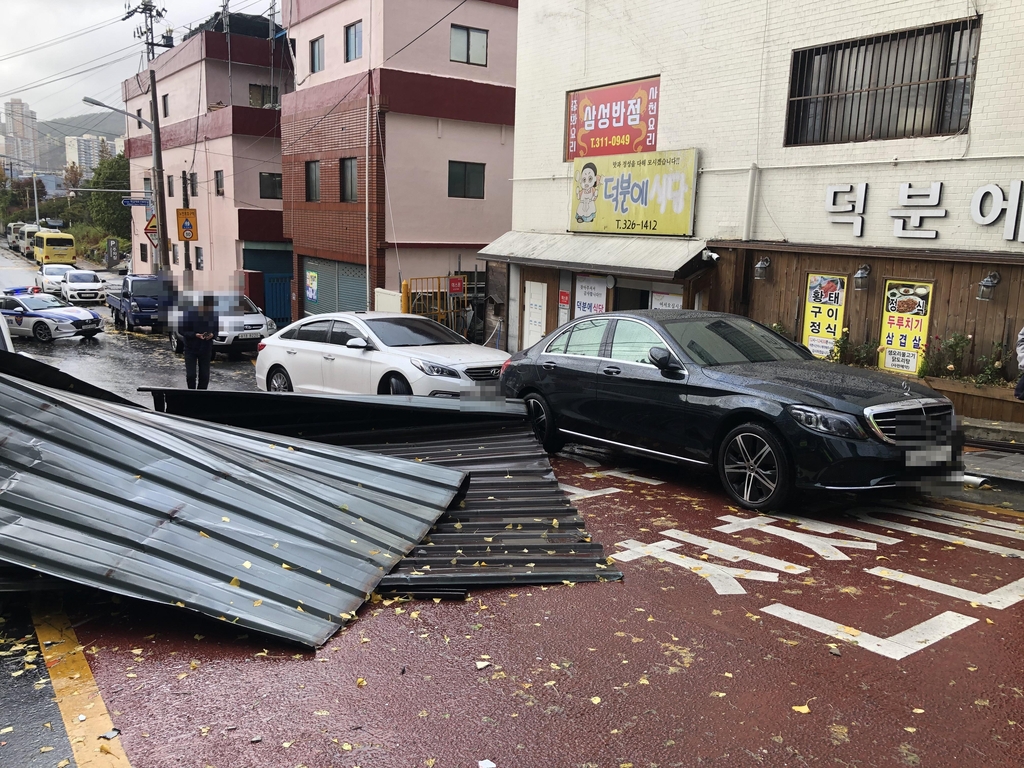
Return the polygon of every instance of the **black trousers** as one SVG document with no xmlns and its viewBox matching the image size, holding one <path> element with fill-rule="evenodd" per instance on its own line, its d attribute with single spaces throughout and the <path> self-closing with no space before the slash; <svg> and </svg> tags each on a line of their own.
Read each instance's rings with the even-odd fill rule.
<svg viewBox="0 0 1024 768">
<path fill-rule="evenodd" d="M 198 368 L 198 389 L 203 390 L 208 389 L 210 376 L 210 366 L 212 354 L 212 350 L 203 350 L 198 353 L 185 348 L 184 353 L 186 372 L 186 382 L 189 389 L 197 389 L 197 366 Z"/>
</svg>

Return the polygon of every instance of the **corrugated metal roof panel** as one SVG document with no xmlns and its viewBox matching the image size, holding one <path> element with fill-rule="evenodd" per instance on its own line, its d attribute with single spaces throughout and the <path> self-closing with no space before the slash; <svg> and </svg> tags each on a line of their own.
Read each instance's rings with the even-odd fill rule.
<svg viewBox="0 0 1024 768">
<path fill-rule="evenodd" d="M 438 516 L 464 493 L 468 479 L 464 472 L 305 441 L 232 430 L 49 389 L 0 374 L 0 559 L 74 581 L 141 598 L 174 604 L 309 645 L 320 645 L 342 624 L 342 615 L 354 612 L 387 571 L 424 536 Z"/>
<path fill-rule="evenodd" d="M 665 280 L 673 279 L 676 272 L 704 250 L 706 241 L 702 239 L 686 239 L 675 237 L 648 237 L 628 235 L 596 235 L 573 233 L 551 233 L 514 231 L 506 233 L 480 251 L 481 255 L 509 262 L 582 271 L 613 271 L 618 274 Z"/>
</svg>

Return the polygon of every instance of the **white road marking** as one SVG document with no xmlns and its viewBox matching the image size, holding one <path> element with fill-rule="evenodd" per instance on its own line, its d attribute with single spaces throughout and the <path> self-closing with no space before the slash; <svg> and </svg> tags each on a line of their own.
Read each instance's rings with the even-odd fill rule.
<svg viewBox="0 0 1024 768">
<path fill-rule="evenodd" d="M 975 623 L 978 619 L 947 611 L 888 638 L 879 637 L 779 603 L 775 603 L 761 609 L 761 611 L 836 639 L 851 642 L 862 648 L 894 660 L 900 660 L 949 636 Z"/>
<path fill-rule="evenodd" d="M 565 484 L 560 483 L 559 486 L 563 491 L 569 494 L 570 501 L 589 498 L 623 492 L 619 488 L 609 488 L 593 490 L 589 490 Z"/>
<path fill-rule="evenodd" d="M 611 555 L 616 561 L 627 562 L 644 557 L 650 557 L 678 565 L 707 580 L 719 595 L 736 594 L 747 594 L 737 579 L 777 582 L 779 576 L 775 573 L 732 568 L 707 562 L 669 551 L 682 545 L 678 542 L 663 540 L 649 545 L 635 540 L 626 540 L 616 544 L 625 550 Z"/>
<path fill-rule="evenodd" d="M 747 561 L 780 571 L 797 574 L 807 572 L 809 568 L 791 563 L 786 561 L 723 543 L 683 531 L 669 529 L 660 531 L 661 535 L 699 546 L 705 548 L 704 553 L 730 562 Z"/>
<path fill-rule="evenodd" d="M 599 478 L 603 476 L 613 477 L 629 481 L 658 486 L 664 484 L 665 481 L 649 478 L 633 474 L 631 469 L 619 469 L 615 470 L 608 470 L 595 473 L 587 473 L 583 477 L 592 478 Z"/>
<path fill-rule="evenodd" d="M 873 517 L 862 510 L 854 510 L 849 512 L 863 522 L 916 535 L 1011 557 L 1024 558 L 1024 551 L 982 541 L 978 541 L 910 525 L 885 520 Z M 883 508 L 877 511 L 885 511 Z"/>
<path fill-rule="evenodd" d="M 753 529 L 795 542 L 810 549 L 825 560 L 850 560 L 849 556 L 840 551 L 838 547 L 868 550 L 877 550 L 877 545 L 871 542 L 844 540 L 832 540 L 810 534 L 783 528 L 777 528 L 772 525 L 779 521 L 770 517 L 744 518 L 732 515 L 718 517 L 727 524 L 712 529 L 725 533 L 733 533 Z"/>
<path fill-rule="evenodd" d="M 1024 527 L 997 521 L 988 521 L 983 518 L 955 513 L 949 513 L 944 510 L 919 507 L 904 509 L 886 507 L 885 512 L 909 518 L 928 521 L 972 531 L 976 531 L 1024 541 Z"/>
<path fill-rule="evenodd" d="M 788 516 L 774 515 L 777 519 L 798 524 L 799 529 L 825 534 L 842 533 L 866 540 L 889 545 L 900 543 L 900 539 L 844 526 L 806 518 Z"/>
<path fill-rule="evenodd" d="M 981 593 L 895 570 L 879 567 L 865 569 L 867 573 L 914 586 L 961 600 L 999 610 L 1010 607 L 1024 600 L 1024 578 L 1005 585 L 988 593 Z"/>
</svg>

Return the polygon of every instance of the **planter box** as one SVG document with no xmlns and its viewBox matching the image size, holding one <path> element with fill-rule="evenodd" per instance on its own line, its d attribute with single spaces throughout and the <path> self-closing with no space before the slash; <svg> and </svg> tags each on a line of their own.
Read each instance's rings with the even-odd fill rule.
<svg viewBox="0 0 1024 768">
<path fill-rule="evenodd" d="M 942 378 L 926 377 L 922 380 L 930 387 L 946 396 L 953 402 L 957 414 L 962 417 L 999 421 L 1018 422 L 1024 421 L 1024 402 L 1016 400 L 1011 388 L 992 386 L 978 387 L 971 383 Z"/>
</svg>

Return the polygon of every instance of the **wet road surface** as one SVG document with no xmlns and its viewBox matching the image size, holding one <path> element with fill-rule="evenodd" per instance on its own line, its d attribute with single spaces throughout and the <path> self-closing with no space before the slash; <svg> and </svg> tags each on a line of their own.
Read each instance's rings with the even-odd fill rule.
<svg viewBox="0 0 1024 768">
<path fill-rule="evenodd" d="M 152 396 L 136 391 L 139 386 L 185 387 L 184 356 L 174 354 L 166 337 L 151 333 L 115 330 L 107 305 L 86 305 L 104 317 L 104 332 L 92 339 L 70 338 L 43 344 L 29 337 L 13 337 L 16 349 L 67 373 L 141 404 L 152 406 Z M 217 355 L 211 366 L 210 389 L 256 390 L 253 356 L 245 354 L 240 361 L 229 361 L 225 355 Z M 0 247 L 0 289 L 34 284 L 35 269 L 30 261 L 15 253 Z M 121 279 L 113 273 L 100 273 L 116 287 Z"/>
<path fill-rule="evenodd" d="M 1024 762 L 1024 506 L 1018 496 L 979 492 L 922 501 L 836 496 L 799 498 L 783 515 L 762 517 L 730 506 L 713 476 L 615 455 L 571 449 L 554 460 L 555 471 L 597 539 L 619 562 L 624 582 L 484 590 L 460 602 L 377 601 L 315 653 L 168 607 L 75 588 L 50 596 L 57 608 L 31 616 L 25 596 L 7 597 L 0 616 L 0 766 L 111 766 L 143 768 L 475 767 L 488 760 L 500 768 L 663 768 L 667 766 L 1021 766 Z M 181 384 L 183 364 L 160 338 L 109 331 L 94 344 L 18 342 L 20 348 L 77 376 L 146 404 L 135 386 Z M 252 388 L 252 366 L 249 362 L 216 364 L 212 386 Z M 19 265 L 0 253 L 0 279 L 9 285 Z"/>
</svg>

